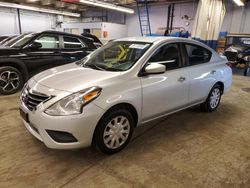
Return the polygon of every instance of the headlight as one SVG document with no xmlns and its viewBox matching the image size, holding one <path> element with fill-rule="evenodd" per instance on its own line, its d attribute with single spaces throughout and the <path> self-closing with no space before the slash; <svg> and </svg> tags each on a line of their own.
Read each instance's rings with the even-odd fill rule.
<svg viewBox="0 0 250 188">
<path fill-rule="evenodd" d="M 56 116 L 61 116 L 74 115 L 82 113 L 82 108 L 90 102 L 92 101 L 100 95 L 102 89 L 98 87 L 92 87 L 87 89 L 86 89 L 68 96 L 62 99 L 55 103 L 51 106 L 45 110 L 45 113 L 49 115 Z"/>
</svg>

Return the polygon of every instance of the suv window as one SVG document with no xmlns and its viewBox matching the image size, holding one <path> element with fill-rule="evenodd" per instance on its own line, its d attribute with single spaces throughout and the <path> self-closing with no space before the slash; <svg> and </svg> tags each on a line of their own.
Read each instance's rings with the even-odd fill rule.
<svg viewBox="0 0 250 188">
<path fill-rule="evenodd" d="M 189 44 L 185 44 L 186 48 L 189 61 L 189 65 L 195 65 L 205 63 L 210 61 L 212 53 L 208 50 L 200 46 L 196 45 Z"/>
<path fill-rule="evenodd" d="M 39 37 L 34 41 L 42 44 L 42 47 L 40 48 L 45 49 L 54 49 L 59 48 L 59 38 L 58 36 L 50 35 L 43 35 Z"/>
<path fill-rule="evenodd" d="M 181 66 L 181 60 L 180 51 L 178 45 L 179 44 L 167 44 L 157 49 L 157 50 L 149 60 L 149 63 L 153 63 L 155 62 L 160 63 L 166 66 L 166 70 L 170 70 L 180 68 Z"/>
<path fill-rule="evenodd" d="M 80 40 L 77 38 L 64 36 L 63 38 L 64 40 L 64 48 L 68 48 L 70 49 L 74 48 L 74 49 L 78 48 L 82 48 L 83 46 Z"/>
</svg>

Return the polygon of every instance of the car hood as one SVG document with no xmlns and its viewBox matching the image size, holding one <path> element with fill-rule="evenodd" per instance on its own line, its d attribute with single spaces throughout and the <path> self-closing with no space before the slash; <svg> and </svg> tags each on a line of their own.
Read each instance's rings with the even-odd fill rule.
<svg viewBox="0 0 250 188">
<path fill-rule="evenodd" d="M 53 68 L 40 73 L 33 77 L 33 78 L 37 83 L 52 89 L 60 90 L 74 93 L 75 92 L 85 89 L 89 87 L 96 86 L 102 87 L 105 83 L 109 83 L 108 79 L 112 80 L 115 77 L 120 75 L 120 72 L 103 71 L 91 69 L 92 68 L 85 68 L 75 64 L 76 63 L 72 63 L 66 65 Z"/>
</svg>

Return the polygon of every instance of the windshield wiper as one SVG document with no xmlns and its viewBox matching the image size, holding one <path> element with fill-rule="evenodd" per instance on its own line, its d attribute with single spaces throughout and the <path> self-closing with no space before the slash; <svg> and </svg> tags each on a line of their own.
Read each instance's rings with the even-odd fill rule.
<svg viewBox="0 0 250 188">
<path fill-rule="evenodd" d="M 95 64 L 91 64 L 87 65 L 83 63 L 82 66 L 85 67 L 92 68 L 93 69 L 100 70 L 104 71 L 105 69 Z"/>
<path fill-rule="evenodd" d="M 86 64 L 83 62 L 82 62 L 78 65 L 80 66 L 93 69 L 97 70 L 106 71 L 122 71 L 122 70 L 111 67 L 102 67 L 95 64 Z"/>
</svg>

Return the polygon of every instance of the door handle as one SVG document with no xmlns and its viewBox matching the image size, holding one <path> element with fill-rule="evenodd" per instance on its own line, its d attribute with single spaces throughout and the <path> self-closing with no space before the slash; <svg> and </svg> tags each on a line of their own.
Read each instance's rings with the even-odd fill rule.
<svg viewBox="0 0 250 188">
<path fill-rule="evenodd" d="M 178 79 L 179 82 L 183 82 L 187 79 L 186 78 L 182 76 Z"/>
<path fill-rule="evenodd" d="M 213 70 L 209 73 L 214 74 L 216 73 L 216 70 Z"/>
</svg>

